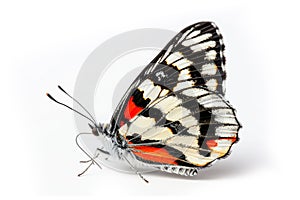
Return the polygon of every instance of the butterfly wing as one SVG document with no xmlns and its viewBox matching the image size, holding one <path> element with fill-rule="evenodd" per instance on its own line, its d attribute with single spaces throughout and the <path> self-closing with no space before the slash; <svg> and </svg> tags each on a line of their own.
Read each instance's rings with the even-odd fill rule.
<svg viewBox="0 0 300 200">
<path fill-rule="evenodd" d="M 115 132 L 139 113 L 148 105 L 158 97 L 166 95 L 171 92 L 176 91 L 193 86 L 202 86 L 208 88 L 209 90 L 218 92 L 223 96 L 225 89 L 224 82 L 226 75 L 224 67 L 225 61 L 223 54 L 224 47 L 221 34 L 215 24 L 211 22 L 200 22 L 184 29 L 171 40 L 166 46 L 144 69 L 131 85 L 121 100 L 115 111 L 111 120 L 111 132 Z"/>
<path fill-rule="evenodd" d="M 224 66 L 225 64 L 224 49 L 223 38 L 215 24 L 211 22 L 199 22 L 184 29 L 172 39 L 154 60 L 149 64 L 153 66 L 145 67 L 144 77 L 152 76 L 155 83 L 164 83 L 164 86 L 176 91 L 176 90 L 193 85 L 200 85 L 208 88 L 212 91 L 217 91 L 224 96 L 225 88 L 223 82 L 226 78 L 226 74 Z"/>
<path fill-rule="evenodd" d="M 235 115 L 235 111 L 230 105 L 220 94 L 210 91 L 207 88 L 200 86 L 185 88 L 156 99 L 151 103 L 141 112 L 119 129 L 119 133 L 126 141 L 130 150 L 137 159 L 149 165 L 156 166 L 163 170 L 175 173 L 186 173 L 186 170 L 195 169 L 206 166 L 215 160 L 223 157 L 227 155 L 231 147 L 238 139 L 238 132 L 240 125 Z"/>
</svg>

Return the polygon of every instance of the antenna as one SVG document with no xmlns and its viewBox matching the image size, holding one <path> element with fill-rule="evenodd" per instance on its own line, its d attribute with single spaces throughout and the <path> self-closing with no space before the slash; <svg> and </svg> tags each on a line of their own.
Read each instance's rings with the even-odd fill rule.
<svg viewBox="0 0 300 200">
<path fill-rule="evenodd" d="M 63 92 L 69 97 L 73 100 L 85 111 L 86 111 L 86 112 L 91 118 L 94 122 L 93 124 L 97 125 L 96 122 L 96 121 L 90 113 L 82 104 L 69 94 L 60 86 L 58 84 L 58 88 Z"/>
<path fill-rule="evenodd" d="M 60 102 L 55 99 L 48 93 L 45 94 L 53 101 L 65 107 L 66 107 L 71 110 L 82 116 L 92 122 L 92 123 L 96 125 L 96 122 L 91 119 L 85 115 L 74 109 L 67 105 Z"/>
</svg>

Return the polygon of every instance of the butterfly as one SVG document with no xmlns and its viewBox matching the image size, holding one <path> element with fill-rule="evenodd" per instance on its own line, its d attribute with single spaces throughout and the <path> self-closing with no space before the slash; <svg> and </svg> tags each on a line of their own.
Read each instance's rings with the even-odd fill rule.
<svg viewBox="0 0 300 200">
<path fill-rule="evenodd" d="M 142 71 L 136 78 L 128 89 L 115 110 L 109 124 L 97 123 L 87 110 L 75 99 L 59 86 L 61 90 L 82 106 L 90 117 L 86 116 L 70 107 L 54 99 L 51 95 L 47 93 L 48 97 L 54 101 L 67 107 L 91 121 L 92 134 L 96 136 L 104 136 L 106 145 L 98 149 L 101 154 L 113 155 L 124 161 L 144 180 L 148 182 L 130 160 L 134 160 L 145 166 L 180 175 L 191 176 L 197 175 L 200 169 L 209 166 L 215 161 L 228 155 L 233 144 L 239 140 L 238 133 L 241 126 L 236 116 L 235 110 L 225 98 L 225 84 L 226 76 L 223 38 L 217 26 L 212 22 L 200 22 L 187 27 L 178 33 L 163 49 Z M 92 164 L 95 162 L 94 158 L 86 154 L 91 158 Z"/>
</svg>

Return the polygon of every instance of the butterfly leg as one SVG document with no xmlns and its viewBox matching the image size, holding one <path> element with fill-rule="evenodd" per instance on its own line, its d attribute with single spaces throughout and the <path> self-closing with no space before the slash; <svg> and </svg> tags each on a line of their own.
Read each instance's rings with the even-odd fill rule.
<svg viewBox="0 0 300 200">
<path fill-rule="evenodd" d="M 134 170 L 137 175 L 143 180 L 147 183 L 149 183 L 149 181 L 143 177 L 141 173 L 132 165 L 126 157 L 124 157 L 124 158 L 129 165 L 132 170 Z"/>
<path fill-rule="evenodd" d="M 100 165 L 94 160 L 99 157 L 100 153 L 102 153 L 106 155 L 110 155 L 110 153 L 106 151 L 101 148 L 97 148 L 95 152 L 94 157 L 89 159 L 89 160 L 84 161 L 80 161 L 80 163 L 87 163 L 91 162 L 90 163 L 88 166 L 82 173 L 78 174 L 78 176 L 82 176 L 92 165 L 96 163 L 99 167 L 101 169 L 102 169 Z M 105 159 L 107 160 L 107 156 Z"/>
<path fill-rule="evenodd" d="M 80 144 L 79 146 L 78 138 L 82 135 L 89 135 L 92 133 L 80 133 L 76 136 L 75 140 L 77 145 L 80 149 L 83 152 L 91 159 L 87 161 L 81 161 L 81 163 L 86 163 L 91 162 L 90 164 L 82 173 L 78 174 L 78 176 L 82 176 L 93 164 L 95 164 L 101 169 L 102 169 L 101 166 L 94 160 L 100 155 L 99 151 L 97 154 L 96 152 L 94 157 L 91 157 L 81 146 Z M 96 151 L 97 153 L 98 148 Z M 103 152 L 105 152 L 104 150 Z"/>
<path fill-rule="evenodd" d="M 110 155 L 110 153 L 104 150 L 102 149 L 104 148 L 97 148 L 94 155 L 95 155 L 93 158 L 85 161 L 80 161 L 80 163 L 86 163 L 90 162 L 99 157 L 100 153 L 102 153 L 106 155 Z M 109 159 L 107 157 L 106 156 L 105 160 Z"/>
<path fill-rule="evenodd" d="M 112 155 L 107 151 L 103 150 L 103 148 L 97 148 L 96 151 L 98 151 L 106 155 L 107 155 L 107 157 L 105 157 L 105 161 L 106 159 L 107 161 L 108 157 L 109 156 Z"/>
<path fill-rule="evenodd" d="M 80 161 L 80 163 L 86 163 L 90 162 L 90 163 L 86 169 L 82 172 L 79 174 L 78 175 L 78 176 L 82 176 L 95 162 L 94 159 L 95 159 L 101 154 L 97 153 L 94 157 L 89 160 L 85 161 Z M 101 168 L 99 169 L 102 169 L 100 165 L 97 165 Z"/>
</svg>

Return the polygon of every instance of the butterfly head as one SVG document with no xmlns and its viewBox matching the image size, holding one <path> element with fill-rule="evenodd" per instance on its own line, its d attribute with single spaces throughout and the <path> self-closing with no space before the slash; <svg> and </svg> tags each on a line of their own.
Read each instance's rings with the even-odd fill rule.
<svg viewBox="0 0 300 200">
<path fill-rule="evenodd" d="M 92 134 L 96 136 L 100 136 L 99 135 L 98 127 L 94 125 L 94 126 L 90 124 L 88 124 L 89 126 L 92 130 Z"/>
<path fill-rule="evenodd" d="M 100 125 L 95 124 L 91 125 L 90 123 L 88 124 L 89 126 L 92 130 L 92 134 L 96 136 L 99 136 L 101 132 L 102 134 L 103 132 L 103 127 L 101 123 L 98 124 Z"/>
</svg>

